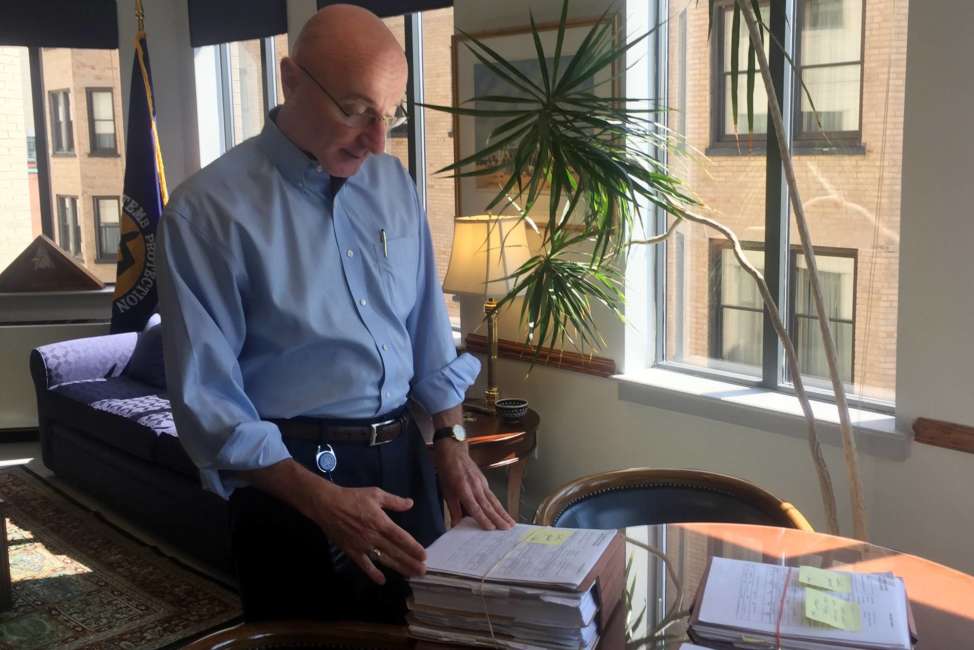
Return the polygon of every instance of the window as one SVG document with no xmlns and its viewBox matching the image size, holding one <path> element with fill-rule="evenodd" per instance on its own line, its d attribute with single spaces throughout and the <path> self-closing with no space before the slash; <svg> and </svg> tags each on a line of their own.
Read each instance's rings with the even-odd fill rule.
<svg viewBox="0 0 974 650">
<path fill-rule="evenodd" d="M 795 79 L 796 113 L 795 139 L 806 146 L 858 145 L 860 140 L 860 115 L 862 60 L 863 0 L 799 0 L 799 44 L 793 57 L 797 64 Z M 742 19 L 739 30 L 737 123 L 735 127 L 731 97 L 731 59 L 732 5 L 721 7 L 714 48 L 717 74 L 715 112 L 715 145 L 749 143 L 753 140 L 763 143 L 767 129 L 767 96 L 758 75 L 755 84 L 753 133 L 747 133 L 746 81 L 748 33 Z M 768 4 L 762 3 L 762 21 L 768 23 Z M 765 53 L 769 53 L 770 38 L 765 40 Z"/>
<path fill-rule="evenodd" d="M 739 28 L 737 91 L 737 120 L 735 125 L 731 98 L 732 86 L 732 35 L 733 14 L 732 5 L 724 5 L 719 10 L 719 21 L 714 50 L 716 54 L 716 69 L 720 72 L 715 77 L 718 100 L 714 119 L 716 128 L 716 142 L 737 142 L 738 134 L 744 134 L 762 140 L 767 130 L 767 96 L 762 85 L 756 82 L 754 97 L 753 131 L 748 135 L 746 91 L 747 57 L 749 39 L 747 29 L 742 19 Z M 762 21 L 767 22 L 768 6 L 765 2 L 760 5 L 762 13 Z M 769 53 L 769 40 L 765 41 L 765 54 Z"/>
<path fill-rule="evenodd" d="M 795 138 L 801 140 L 819 140 L 825 144 L 835 141 L 854 144 L 859 143 L 862 70 L 863 0 L 801 0 L 799 16 L 798 78 L 807 88 L 807 92 L 802 92 L 796 121 Z M 814 102 L 814 111 L 809 100 L 810 94 Z"/>
<path fill-rule="evenodd" d="M 851 383 L 854 374 L 855 310 L 855 276 L 856 258 L 855 251 L 827 250 L 816 250 L 816 262 L 826 310 L 830 324 L 840 368 L 840 375 L 845 383 Z M 814 306 L 805 257 L 796 248 L 791 253 L 790 275 L 793 279 L 789 327 L 799 360 L 799 367 L 803 375 L 808 375 L 812 378 L 828 379 L 829 373 L 824 347 L 818 328 L 818 320 Z"/>
<path fill-rule="evenodd" d="M 113 92 L 111 88 L 97 89 L 91 87 L 87 90 L 90 150 L 91 154 L 103 154 L 114 155 L 118 154 L 116 139 Z"/>
<path fill-rule="evenodd" d="M 236 145 L 259 134 L 263 127 L 266 113 L 284 99 L 279 77 L 280 60 L 287 55 L 287 34 L 272 37 L 200 46 L 194 49 L 194 57 L 201 166 L 205 166 Z"/>
<path fill-rule="evenodd" d="M 796 176 L 817 260 L 829 322 L 852 403 L 887 411 L 895 399 L 901 174 L 908 6 L 871 3 L 866 12 L 862 0 L 797 0 L 793 15 L 784 13 L 793 3 L 767 3 L 763 21 L 774 28 L 777 41 L 794 44 L 788 54 L 798 65 L 792 68 L 776 45 L 768 53 L 786 74 L 779 82 L 788 90 L 794 118 L 790 122 Z M 828 399 L 831 391 L 805 260 L 787 194 L 777 147 L 753 147 L 744 155 L 723 155 L 744 147 L 749 139 L 742 135 L 736 143 L 728 103 L 730 13 L 724 4 L 709 36 L 708 5 L 691 0 L 670 0 L 667 4 L 665 67 L 655 71 L 673 132 L 685 130 L 687 156 L 671 146 L 667 165 L 703 203 L 700 212 L 725 224 L 745 243 L 746 255 L 764 273 L 795 344 L 805 385 L 819 398 Z M 714 230 L 686 222 L 656 251 L 660 296 L 656 303 L 655 365 L 773 390 L 794 390 L 782 349 L 765 317 L 753 280 L 740 268 L 723 239 Z M 797 78 L 802 75 L 826 133 L 820 132 Z M 746 68 L 746 40 L 740 57 Z M 660 217 L 656 230 L 662 231 L 667 223 Z M 791 27 L 798 31 L 791 39 L 786 31 Z"/>
<path fill-rule="evenodd" d="M 49 92 L 52 149 L 54 153 L 74 153 L 73 132 L 73 124 L 70 114 L 70 107 L 69 90 L 59 90 Z"/>
<path fill-rule="evenodd" d="M 118 101 L 121 96 L 118 51 L 92 48 L 0 47 L 0 171 L 0 234 L 0 272 L 39 235 L 44 234 L 72 255 L 103 283 L 115 282 L 116 264 L 110 250 L 102 260 L 99 245 L 100 227 L 95 223 L 97 208 L 93 203 L 94 197 L 119 197 L 123 192 L 124 158 L 118 155 L 71 155 L 76 152 L 74 110 L 81 121 L 77 125 L 83 151 L 112 147 L 117 152 L 124 151 L 124 138 L 114 121 L 120 116 Z M 72 106 L 72 98 L 82 97 L 80 104 Z"/>
<path fill-rule="evenodd" d="M 761 364 L 761 332 L 763 320 L 763 302 L 756 285 L 738 261 L 730 247 L 722 240 L 711 240 L 713 253 L 711 258 L 713 267 L 711 275 L 714 281 L 713 295 L 711 356 L 715 359 L 727 361 L 726 369 L 746 373 L 755 371 Z M 764 268 L 764 254 L 760 244 L 748 243 L 744 245 L 747 260 L 761 272 Z"/>
<path fill-rule="evenodd" d="M 752 372 L 761 365 L 763 303 L 756 284 L 739 263 L 733 251 L 725 240 L 715 239 L 711 241 L 712 255 L 712 327 L 711 357 L 727 362 L 722 369 L 734 372 Z M 851 383 L 853 375 L 855 324 L 854 316 L 856 251 L 816 248 L 816 259 L 826 307 L 834 339 L 842 378 L 847 383 Z M 790 256 L 791 293 L 787 326 L 795 345 L 801 372 L 813 379 L 812 384 L 826 387 L 829 374 L 824 348 L 818 328 L 805 259 L 798 246 L 794 246 Z M 764 272 L 764 253 L 760 242 L 741 242 L 748 261 L 760 271 Z"/>
<path fill-rule="evenodd" d="M 76 256 L 81 256 L 81 231 L 78 219 L 77 204 L 77 197 L 57 195 L 58 226 L 58 244 L 63 250 Z"/>
<path fill-rule="evenodd" d="M 96 236 L 97 255 L 96 261 L 102 263 L 115 263 L 119 244 L 120 228 L 120 202 L 118 197 L 97 197 L 93 197 L 94 217 Z"/>
</svg>

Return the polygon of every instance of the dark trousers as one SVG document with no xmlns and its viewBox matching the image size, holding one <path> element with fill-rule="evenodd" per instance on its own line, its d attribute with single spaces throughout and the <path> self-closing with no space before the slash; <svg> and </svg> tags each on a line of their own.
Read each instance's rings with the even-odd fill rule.
<svg viewBox="0 0 974 650">
<path fill-rule="evenodd" d="M 245 619 L 249 621 L 289 619 L 350 620 L 390 623 L 403 623 L 409 585 L 402 576 L 378 564 L 388 578 L 384 586 L 375 585 L 358 567 L 333 545 L 317 525 L 289 506 L 256 488 L 248 487 L 235 490 L 230 500 L 233 549 Z M 416 425 L 411 422 L 409 429 L 387 444 L 371 447 L 364 443 L 331 443 L 337 457 L 337 466 L 330 479 L 344 487 L 376 486 L 395 495 L 414 499 L 414 507 L 405 513 L 386 512 L 393 521 L 415 537 L 421 545 L 428 546 L 445 531 L 442 509 L 431 459 Z M 318 444 L 314 441 L 285 437 L 285 442 L 294 459 L 318 474 L 314 459 Z"/>
</svg>

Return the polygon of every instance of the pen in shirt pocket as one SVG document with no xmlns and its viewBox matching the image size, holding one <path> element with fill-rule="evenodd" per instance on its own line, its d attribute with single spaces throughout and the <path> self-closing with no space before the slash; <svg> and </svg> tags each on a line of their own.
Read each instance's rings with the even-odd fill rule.
<svg viewBox="0 0 974 650">
<path fill-rule="evenodd" d="M 385 229 L 380 229 L 380 240 L 382 244 L 383 248 L 384 257 L 388 258 L 388 243 Z"/>
</svg>

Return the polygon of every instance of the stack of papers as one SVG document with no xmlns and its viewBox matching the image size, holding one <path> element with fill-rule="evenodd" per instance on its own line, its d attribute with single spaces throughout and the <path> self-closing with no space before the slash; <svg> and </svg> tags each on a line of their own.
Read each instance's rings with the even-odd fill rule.
<svg viewBox="0 0 974 650">
<path fill-rule="evenodd" d="M 518 524 L 508 531 L 483 531 L 468 517 L 438 539 L 427 551 L 427 575 L 409 580 L 414 594 L 409 602 L 408 626 L 413 637 L 441 642 L 484 647 L 521 649 L 552 648 L 587 650 L 596 646 L 600 637 L 599 620 L 601 600 L 596 579 L 605 562 L 599 562 L 623 545 L 616 531 L 573 529 L 557 529 Z"/>
<path fill-rule="evenodd" d="M 714 557 L 698 594 L 690 626 L 694 638 L 704 643 L 746 648 L 774 647 L 780 634 L 781 649 L 812 650 L 835 648 L 850 648 L 884 650 L 908 650 L 912 647 L 908 603 L 903 580 L 891 574 L 861 574 L 820 569 L 815 567 L 788 567 Z"/>
</svg>

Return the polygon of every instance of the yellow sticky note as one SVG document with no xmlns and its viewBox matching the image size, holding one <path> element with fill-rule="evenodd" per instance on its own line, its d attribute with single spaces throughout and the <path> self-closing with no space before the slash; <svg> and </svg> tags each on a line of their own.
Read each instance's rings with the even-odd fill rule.
<svg viewBox="0 0 974 650">
<path fill-rule="evenodd" d="M 841 593 L 850 593 L 852 588 L 851 576 L 833 571 L 818 568 L 810 566 L 801 566 L 799 569 L 799 582 L 804 585 Z"/>
<path fill-rule="evenodd" d="M 557 546 L 561 544 L 572 535 L 573 531 L 562 529 L 544 527 L 546 528 L 537 528 L 531 530 L 521 538 L 521 541 L 529 543 L 550 545 Z"/>
<path fill-rule="evenodd" d="M 812 588 L 806 588 L 805 606 L 804 613 L 806 618 L 836 628 L 847 631 L 859 631 L 861 624 L 861 609 L 857 603 L 845 601 Z"/>
</svg>

